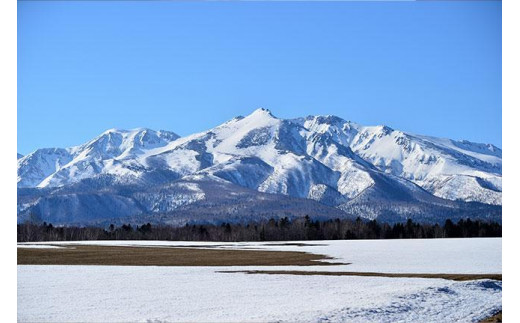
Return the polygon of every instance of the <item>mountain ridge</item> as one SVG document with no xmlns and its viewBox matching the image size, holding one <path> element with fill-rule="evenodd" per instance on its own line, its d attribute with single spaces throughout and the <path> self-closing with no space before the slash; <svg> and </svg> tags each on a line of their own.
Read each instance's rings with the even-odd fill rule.
<svg viewBox="0 0 520 323">
<path fill-rule="evenodd" d="M 19 218 L 27 218 L 28 213 L 50 214 L 51 210 L 42 206 L 46 198 L 54 197 L 81 183 L 94 183 L 99 193 L 118 186 L 149 187 L 189 182 L 196 186 L 202 181 L 225 182 L 229 191 L 240 191 L 240 187 L 256 192 L 312 200 L 355 216 L 353 208 L 372 200 L 374 205 L 383 201 L 392 205 L 420 205 L 421 214 L 427 212 L 425 205 L 435 205 L 458 209 L 462 202 L 501 206 L 501 149 L 489 144 L 483 144 L 411 134 L 383 126 L 363 126 L 335 116 L 310 116 L 293 119 L 278 119 L 267 109 L 260 108 L 245 117 L 239 116 L 209 130 L 183 137 L 168 131 L 156 131 L 144 128 L 129 130 L 110 129 L 84 144 L 68 148 L 50 148 L 39 149 L 18 159 L 18 189 L 35 189 L 52 193 L 38 199 L 24 197 L 19 205 Z M 115 204 L 124 205 L 140 214 L 155 213 L 151 208 L 132 208 L 138 204 L 134 195 L 129 201 L 118 198 Z M 167 200 L 184 199 L 173 194 L 156 202 L 171 205 L 165 212 L 174 213 L 188 205 L 181 203 L 176 207 Z M 364 214 L 368 218 L 376 218 L 385 212 L 381 211 Z M 70 209 L 84 202 L 66 200 Z M 396 212 L 397 217 L 413 214 L 407 211 Z M 191 193 L 183 194 L 184 198 L 191 201 Z M 192 203 L 202 203 L 200 198 Z"/>
</svg>

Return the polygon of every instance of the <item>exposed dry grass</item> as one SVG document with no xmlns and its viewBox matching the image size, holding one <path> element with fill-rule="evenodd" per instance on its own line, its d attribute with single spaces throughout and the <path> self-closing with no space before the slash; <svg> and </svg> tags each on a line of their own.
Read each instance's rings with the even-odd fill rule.
<svg viewBox="0 0 520 323">
<path fill-rule="evenodd" d="M 58 249 L 34 248 L 18 248 L 18 265 L 102 265 L 157 266 L 296 266 L 339 265 L 339 263 L 325 262 L 333 258 L 328 256 L 294 251 L 237 250 L 211 249 L 192 247 L 147 247 L 113 246 L 76 245 Z M 502 274 L 450 274 L 406 273 L 349 272 L 295 271 L 269 270 L 248 270 L 244 271 L 220 271 L 224 273 L 229 273 L 303 275 L 346 276 L 396 277 L 409 278 L 438 278 L 459 281 L 486 279 L 502 280 Z"/>
<path fill-rule="evenodd" d="M 272 246 L 295 246 L 299 247 L 312 246 L 324 246 L 321 244 L 303 243 L 265 243 L 265 245 Z"/>
<path fill-rule="evenodd" d="M 315 265 L 332 265 L 330 263 L 320 261 L 331 259 L 327 256 L 307 253 L 303 252 L 285 251 L 234 250 L 191 248 L 139 247 L 115 246 L 99 246 L 85 245 L 58 249 L 18 248 L 17 265 L 117 265 L 148 266 L 273 266 L 296 265 L 302 266 Z"/>
<path fill-rule="evenodd" d="M 219 271 L 222 273 L 236 273 L 259 274 L 274 274 L 281 275 L 279 274 L 292 275 L 311 275 L 334 276 L 361 276 L 384 277 L 413 278 L 439 278 L 458 281 L 462 281 L 484 279 L 502 280 L 502 274 L 433 274 L 411 273 L 387 273 L 365 272 L 331 272 L 309 271 L 290 271 L 268 270 L 247 270 L 245 271 Z"/>
<path fill-rule="evenodd" d="M 495 323 L 502 322 L 502 311 L 499 312 L 491 317 L 490 317 L 486 319 L 481 321 L 480 323 Z"/>
</svg>

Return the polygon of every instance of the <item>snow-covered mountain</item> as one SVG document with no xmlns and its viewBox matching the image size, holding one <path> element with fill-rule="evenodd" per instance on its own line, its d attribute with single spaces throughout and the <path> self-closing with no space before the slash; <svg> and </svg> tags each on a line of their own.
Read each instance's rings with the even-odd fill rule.
<svg viewBox="0 0 520 323">
<path fill-rule="evenodd" d="M 490 204 L 501 205 L 501 174 L 502 170 L 501 149 L 489 144 L 480 144 L 467 141 L 457 141 L 411 134 L 396 130 L 386 126 L 365 127 L 334 117 L 311 116 L 297 121 L 305 127 L 314 132 L 330 134 L 338 142 L 349 147 L 359 156 L 385 173 L 392 174 L 411 181 L 439 197 L 454 200 L 475 201 Z"/>
<path fill-rule="evenodd" d="M 55 187 L 74 183 L 86 178 L 92 178 L 101 174 L 115 174 L 123 180 L 129 177 L 139 177 L 145 169 L 137 162 L 137 158 L 151 149 L 164 146 L 179 137 L 176 133 L 165 131 L 155 131 L 148 129 L 135 129 L 130 131 L 124 130 L 110 129 L 88 142 L 82 145 L 64 149 L 60 148 L 40 149 L 23 157 L 18 159 L 18 187 Z"/>
<path fill-rule="evenodd" d="M 279 196 L 279 201 L 296 198 L 290 202 L 312 200 L 331 209 L 330 214 L 340 212 L 374 218 L 389 211 L 398 216 L 413 216 L 414 212 L 426 214 L 428 208 L 441 212 L 439 208 L 451 208 L 460 214 L 468 204 L 454 201 L 477 202 L 492 205 L 501 205 L 501 150 L 495 146 L 415 135 L 395 130 L 385 126 L 365 127 L 334 116 L 311 116 L 304 118 L 285 120 L 274 117 L 268 109 L 258 109 L 246 117 L 238 117 L 207 131 L 180 138 L 172 132 L 139 129 L 128 131 L 111 129 L 83 145 L 64 149 L 40 149 L 18 159 L 19 215 L 26 218 L 29 213 L 51 214 L 54 207 L 63 212 L 97 202 L 85 201 L 87 191 L 109 208 L 94 213 L 106 212 L 130 215 L 166 214 L 195 207 L 208 199 L 208 193 L 218 185 L 226 188 L 227 196 L 212 194 L 211 206 L 222 204 L 233 205 L 233 196 L 245 191 L 254 205 L 267 196 Z M 131 187 L 131 194 L 121 195 L 121 187 Z M 79 213 L 91 212 L 88 207 Z M 380 206 L 386 202 L 386 211 Z"/>
</svg>

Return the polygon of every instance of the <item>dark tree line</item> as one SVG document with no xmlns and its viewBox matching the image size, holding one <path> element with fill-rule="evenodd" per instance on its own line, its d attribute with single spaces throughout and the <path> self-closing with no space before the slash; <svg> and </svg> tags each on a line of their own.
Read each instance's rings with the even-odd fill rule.
<svg viewBox="0 0 520 323">
<path fill-rule="evenodd" d="M 359 218 L 355 220 L 340 220 L 314 221 L 307 216 L 290 221 L 288 218 L 272 219 L 265 222 L 246 224 L 238 224 L 224 223 L 220 225 L 193 225 L 187 224 L 181 227 L 145 224 L 140 226 L 124 225 L 116 228 L 112 223 L 108 228 L 91 227 L 55 226 L 46 223 L 40 224 L 25 223 L 17 225 L 17 242 L 40 241 L 106 240 L 164 240 L 187 241 L 273 241 L 306 240 L 372 239 L 444 238 L 495 237 L 502 237 L 502 226 L 495 222 L 482 222 L 478 220 L 473 221 L 469 219 L 459 221 L 455 223 L 448 219 L 443 225 L 435 224 L 422 224 L 416 223 L 409 219 L 406 223 L 398 223 L 391 225 L 387 223 L 379 223 L 375 220 L 364 221 Z"/>
</svg>

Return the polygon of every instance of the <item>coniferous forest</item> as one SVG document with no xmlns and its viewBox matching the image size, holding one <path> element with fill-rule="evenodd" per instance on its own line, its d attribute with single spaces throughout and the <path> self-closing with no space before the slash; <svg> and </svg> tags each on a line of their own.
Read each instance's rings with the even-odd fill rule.
<svg viewBox="0 0 520 323">
<path fill-rule="evenodd" d="M 160 240 L 183 241 L 224 241 L 228 242 L 243 241 L 288 241 L 293 240 L 392 239 L 445 238 L 502 237 L 502 225 L 495 222 L 483 222 L 469 219 L 453 222 L 448 219 L 442 224 L 422 224 L 416 223 L 409 219 L 407 222 L 394 224 L 380 223 L 375 220 L 367 221 L 361 219 L 351 220 L 340 219 L 324 221 L 313 220 L 309 216 L 293 220 L 287 218 L 273 219 L 263 222 L 245 224 L 225 223 L 218 225 L 187 224 L 181 227 L 145 224 L 133 226 L 128 223 L 117 227 L 112 224 L 105 228 L 95 227 L 55 226 L 49 223 L 35 224 L 29 222 L 17 225 L 17 242 L 96 240 Z"/>
</svg>

